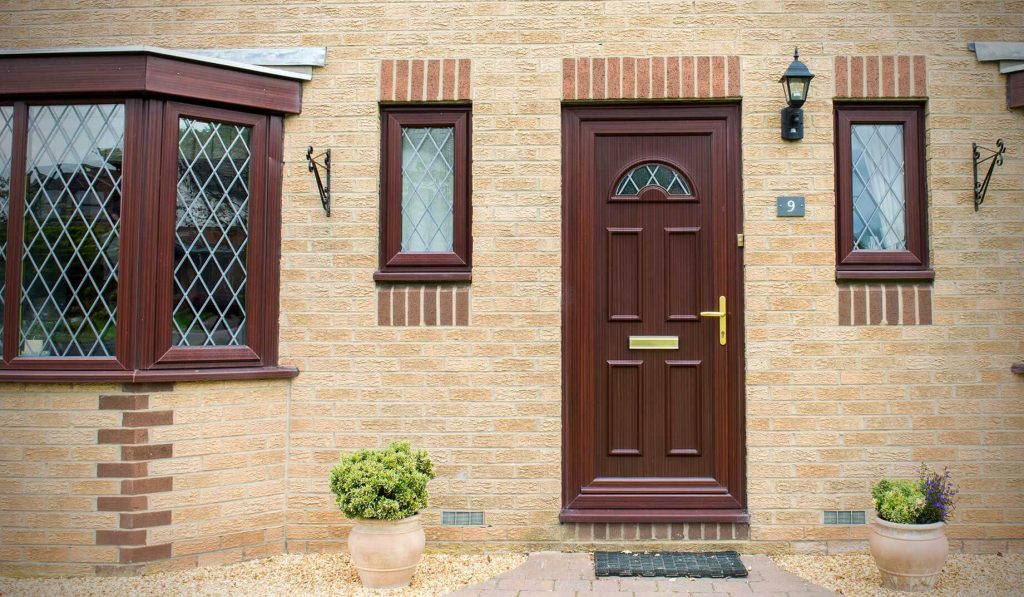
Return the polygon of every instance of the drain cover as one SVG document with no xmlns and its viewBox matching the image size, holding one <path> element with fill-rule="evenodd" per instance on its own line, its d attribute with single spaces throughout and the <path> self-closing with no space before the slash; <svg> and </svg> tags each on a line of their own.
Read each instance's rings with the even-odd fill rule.
<svg viewBox="0 0 1024 597">
<path fill-rule="evenodd" d="M 691 577 L 721 578 L 728 577 L 747 577 L 747 571 L 736 551 L 708 552 L 661 552 L 639 553 L 605 552 L 594 552 L 595 570 L 596 576 Z"/>
</svg>

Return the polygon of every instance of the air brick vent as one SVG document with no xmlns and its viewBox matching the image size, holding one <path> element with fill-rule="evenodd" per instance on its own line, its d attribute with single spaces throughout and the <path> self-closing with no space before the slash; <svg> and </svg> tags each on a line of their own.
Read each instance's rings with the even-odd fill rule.
<svg viewBox="0 0 1024 597">
<path fill-rule="evenodd" d="M 442 526 L 484 526 L 484 513 L 479 511 L 442 511 L 441 522 Z"/>
<path fill-rule="evenodd" d="M 866 524 L 866 511 L 829 511 L 827 510 L 823 512 L 823 523 L 826 525 L 857 525 Z"/>
</svg>

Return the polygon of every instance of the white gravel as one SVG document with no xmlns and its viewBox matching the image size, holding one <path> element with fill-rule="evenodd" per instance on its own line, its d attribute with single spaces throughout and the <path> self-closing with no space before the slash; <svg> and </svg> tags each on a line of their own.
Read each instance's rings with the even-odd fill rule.
<svg viewBox="0 0 1024 597">
<path fill-rule="evenodd" d="M 337 597 L 350 596 L 426 597 L 443 595 L 467 585 L 484 581 L 521 565 L 526 559 L 526 555 L 510 553 L 485 554 L 426 554 L 420 564 L 409 588 L 385 591 L 363 589 L 346 554 L 322 554 L 284 555 L 223 566 L 212 566 L 176 572 L 134 577 L 101 577 L 16 579 L 0 577 L 0 594 L 4 597 L 38 596 L 53 597 L 64 596 L 87 597 L 137 596 L 141 597 L 287 595 L 296 597 L 300 595 Z"/>
<path fill-rule="evenodd" d="M 1019 596 L 1024 595 L 1024 555 L 982 555 L 950 554 L 934 589 L 926 592 L 908 593 L 889 590 L 880 586 L 880 576 L 871 555 L 850 554 L 830 556 L 800 555 L 777 555 L 771 557 L 781 568 L 814 583 L 849 597 L 907 597 L 911 595 L 923 597 L 958 597 Z"/>
</svg>

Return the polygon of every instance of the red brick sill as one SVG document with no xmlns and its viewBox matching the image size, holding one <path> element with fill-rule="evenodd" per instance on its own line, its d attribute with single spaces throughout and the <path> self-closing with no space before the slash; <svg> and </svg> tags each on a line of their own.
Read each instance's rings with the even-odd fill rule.
<svg viewBox="0 0 1024 597">
<path fill-rule="evenodd" d="M 237 367 L 229 368 L 138 370 L 0 370 L 0 382 L 41 383 L 66 382 L 164 382 L 187 381 L 244 380 L 294 378 L 299 374 L 298 369 L 291 367 Z"/>
</svg>

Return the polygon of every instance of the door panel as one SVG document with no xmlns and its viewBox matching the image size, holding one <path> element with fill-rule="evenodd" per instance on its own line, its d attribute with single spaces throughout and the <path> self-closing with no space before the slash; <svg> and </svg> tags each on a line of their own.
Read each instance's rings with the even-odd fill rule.
<svg viewBox="0 0 1024 597">
<path fill-rule="evenodd" d="M 563 339 L 565 424 L 563 520 L 746 520 L 743 460 L 740 262 L 735 240 L 739 227 L 738 106 L 664 107 L 567 108 L 564 113 L 563 208 L 564 335 Z M 701 317 L 699 312 L 718 309 L 720 295 L 728 299 L 728 344 L 719 345 L 718 318 Z M 668 349 L 631 349 L 631 336 L 678 338 Z"/>
<path fill-rule="evenodd" d="M 608 228 L 606 241 L 608 249 L 606 278 L 611 282 L 607 285 L 608 298 L 607 302 L 610 321 L 642 321 L 643 243 L 643 228 Z"/>
</svg>

